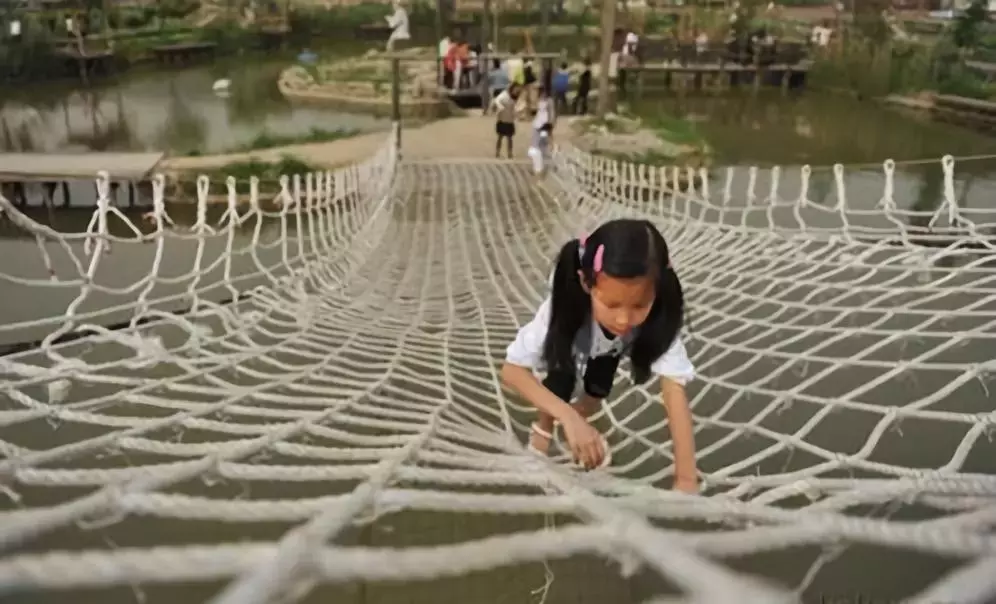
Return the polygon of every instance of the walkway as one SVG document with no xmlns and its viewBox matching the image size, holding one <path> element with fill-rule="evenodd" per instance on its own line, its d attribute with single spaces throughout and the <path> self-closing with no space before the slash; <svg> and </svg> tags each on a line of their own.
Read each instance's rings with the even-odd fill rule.
<svg viewBox="0 0 996 604">
<path fill-rule="evenodd" d="M 89 152 L 73 154 L 30 153 L 0 153 L 0 180 L 13 182 L 38 181 L 91 180 L 99 171 L 106 170 L 117 180 L 127 180 L 136 181 L 146 179 L 163 158 L 164 153 L 108 153 Z"/>
<path fill-rule="evenodd" d="M 494 116 L 473 115 L 436 121 L 420 127 L 405 128 L 402 137 L 402 151 L 406 160 L 419 160 L 445 158 L 492 158 L 494 154 Z M 264 161 L 278 161 L 283 155 L 293 155 L 311 163 L 324 167 L 341 166 L 372 155 L 383 145 L 384 135 L 381 131 L 332 142 L 296 145 L 242 153 L 195 157 L 181 157 L 168 159 L 163 162 L 164 170 L 203 170 L 217 168 L 233 162 L 246 161 L 253 158 Z M 517 123 L 518 132 L 515 140 L 514 153 L 517 158 L 525 159 L 529 140 L 529 122 Z M 558 141 L 565 142 L 572 140 L 569 128 L 558 128 Z"/>
</svg>

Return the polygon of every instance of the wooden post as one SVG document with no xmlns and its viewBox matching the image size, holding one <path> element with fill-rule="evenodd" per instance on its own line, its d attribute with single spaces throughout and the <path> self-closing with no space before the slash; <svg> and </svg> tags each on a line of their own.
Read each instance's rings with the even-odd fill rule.
<svg viewBox="0 0 996 604">
<path fill-rule="evenodd" d="M 753 61 L 753 66 L 754 72 L 752 86 L 755 94 L 759 91 L 761 82 L 761 54 L 760 49 L 755 46 Z"/>
<path fill-rule="evenodd" d="M 439 50 L 440 43 L 443 37 L 443 31 L 444 27 L 443 20 L 443 0 L 436 0 L 435 4 L 436 8 L 435 15 L 435 36 L 436 76 L 436 83 L 440 91 L 443 87 L 442 66 L 441 62 L 443 58 Z"/>
<path fill-rule="evenodd" d="M 481 55 L 478 64 L 480 93 L 482 113 L 486 113 L 490 102 L 489 74 L 491 70 L 490 66 L 489 47 L 490 30 L 489 19 L 491 8 L 491 0 L 484 0 L 481 24 Z"/>
<path fill-rule="evenodd" d="M 601 45 L 598 82 L 598 96 L 595 116 L 602 120 L 610 110 L 612 105 L 610 80 L 608 71 L 612 52 L 615 23 L 616 4 L 615 0 L 602 0 L 601 31 Z"/>
<path fill-rule="evenodd" d="M 548 45 L 550 12 L 550 0 L 540 0 L 540 7 L 541 11 L 540 20 L 540 51 L 545 53 L 548 49 Z"/>
<path fill-rule="evenodd" d="M 392 106 L 392 122 L 398 126 L 398 133 L 395 142 L 396 148 L 400 153 L 401 145 L 401 109 L 400 102 L 401 84 L 400 61 L 399 57 L 392 57 L 392 92 L 391 96 Z"/>
</svg>

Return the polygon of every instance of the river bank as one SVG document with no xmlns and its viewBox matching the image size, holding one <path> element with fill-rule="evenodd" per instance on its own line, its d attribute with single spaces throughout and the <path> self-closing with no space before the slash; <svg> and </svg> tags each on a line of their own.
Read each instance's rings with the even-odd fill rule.
<svg viewBox="0 0 996 604">
<path fill-rule="evenodd" d="M 885 103 L 930 115 L 934 119 L 977 129 L 991 134 L 996 132 L 996 102 L 953 95 L 943 95 L 927 92 L 917 95 L 891 95 L 881 99 Z"/>
</svg>

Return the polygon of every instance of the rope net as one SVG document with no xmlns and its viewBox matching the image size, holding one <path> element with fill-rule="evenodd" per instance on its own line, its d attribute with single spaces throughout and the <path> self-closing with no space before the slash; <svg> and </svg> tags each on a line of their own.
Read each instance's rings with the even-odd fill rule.
<svg viewBox="0 0 996 604">
<path fill-rule="evenodd" d="M 108 175 L 99 175 L 97 208 L 85 232 L 57 232 L 0 199 L 19 251 L 4 259 L 3 343 L 12 344 L 0 359 L 0 548 L 0 592 L 35 599 L 76 590 L 99 590 L 101 601 L 207 601 L 217 604 L 305 601 L 781 602 L 811 600 L 844 586 L 917 602 L 983 602 L 996 596 L 993 401 L 986 382 L 993 369 L 996 281 L 986 212 L 958 208 L 954 162 L 945 158 L 943 203 L 927 212 L 907 209 L 896 189 L 895 166 L 849 181 L 842 169 L 703 173 L 652 169 L 560 149 L 546 181 L 535 182 L 525 165 L 505 162 L 399 162 L 392 138 L 375 157 L 343 170 L 284 178 L 274 200 L 254 180 L 246 190 L 230 179 L 218 206 L 205 178 L 198 183 L 196 213 L 187 225 L 173 218 L 184 210 L 164 203 L 164 179 L 154 181 L 154 209 L 143 221 L 111 204 Z M 654 384 L 633 385 L 625 366 L 595 422 L 612 446 L 612 467 L 579 473 L 556 443 L 546 460 L 523 448 L 531 415 L 526 404 L 502 391 L 497 374 L 504 349 L 544 297 L 552 257 L 565 240 L 619 215 L 650 217 L 667 236 L 690 302 L 686 344 L 701 376 L 690 385 L 703 497 L 669 491 L 672 462 L 666 422 Z"/>
</svg>

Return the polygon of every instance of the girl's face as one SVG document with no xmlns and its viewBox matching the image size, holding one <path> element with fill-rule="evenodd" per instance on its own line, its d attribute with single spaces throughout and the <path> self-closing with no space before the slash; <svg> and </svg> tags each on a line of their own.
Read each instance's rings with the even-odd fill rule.
<svg viewBox="0 0 996 604">
<path fill-rule="evenodd" d="M 645 276 L 633 278 L 616 278 L 602 273 L 596 276 L 594 287 L 584 289 L 591 294 L 592 313 L 595 320 L 607 330 L 617 336 L 624 336 L 643 323 L 647 319 L 656 297 L 655 284 L 652 278 Z M 583 286 L 585 280 L 579 272 Z"/>
</svg>

